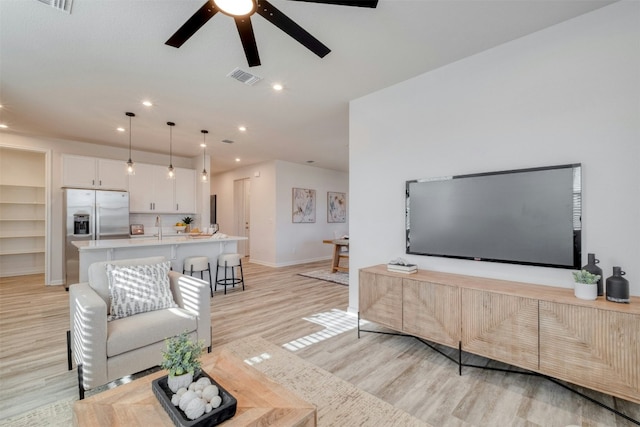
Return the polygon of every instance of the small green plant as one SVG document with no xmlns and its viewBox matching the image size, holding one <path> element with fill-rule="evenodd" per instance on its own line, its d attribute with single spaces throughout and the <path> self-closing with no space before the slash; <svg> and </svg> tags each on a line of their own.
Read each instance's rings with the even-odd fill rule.
<svg viewBox="0 0 640 427">
<path fill-rule="evenodd" d="M 188 216 L 187 216 L 182 219 L 182 221 L 183 223 L 188 225 L 192 223 L 193 222 L 193 218 L 192 218 Z"/>
<path fill-rule="evenodd" d="M 591 284 L 596 284 L 600 278 L 602 276 L 594 274 L 593 274 L 585 270 L 583 270 L 579 271 L 573 272 L 574 280 L 576 283 Z"/>
<path fill-rule="evenodd" d="M 186 331 L 179 335 L 165 340 L 167 347 L 166 351 L 162 351 L 163 357 L 162 368 L 168 370 L 170 376 L 177 376 L 189 373 L 195 375 L 202 365 L 198 359 L 204 350 L 204 344 L 202 341 L 194 342 L 190 340 Z"/>
</svg>

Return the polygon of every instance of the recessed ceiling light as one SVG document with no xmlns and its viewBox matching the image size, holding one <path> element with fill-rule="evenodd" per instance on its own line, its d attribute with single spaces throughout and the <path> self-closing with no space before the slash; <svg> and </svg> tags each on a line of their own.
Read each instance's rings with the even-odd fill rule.
<svg viewBox="0 0 640 427">
<path fill-rule="evenodd" d="M 0 123 L 0 128 L 5 129 L 9 128 L 7 127 L 9 126 L 3 123 L 1 125 Z"/>
<path fill-rule="evenodd" d="M 244 126 L 240 126 L 238 127 L 239 131 L 244 132 L 248 129 Z"/>
<path fill-rule="evenodd" d="M 202 148 L 206 147 L 206 144 L 205 143 L 200 143 L 200 147 L 204 147 Z"/>
<path fill-rule="evenodd" d="M 153 106 L 153 103 L 150 101 L 146 100 L 142 102 L 143 105 L 147 107 L 149 107 Z"/>
<path fill-rule="evenodd" d="M 120 132 L 124 132 L 126 130 L 122 127 L 118 127 L 116 130 Z"/>
<path fill-rule="evenodd" d="M 279 83 L 274 83 L 276 84 L 273 84 L 272 88 L 276 91 L 281 91 L 283 89 L 283 85 Z"/>
<path fill-rule="evenodd" d="M 236 162 L 240 162 L 242 160 L 240 158 L 236 158 L 235 160 Z"/>
</svg>

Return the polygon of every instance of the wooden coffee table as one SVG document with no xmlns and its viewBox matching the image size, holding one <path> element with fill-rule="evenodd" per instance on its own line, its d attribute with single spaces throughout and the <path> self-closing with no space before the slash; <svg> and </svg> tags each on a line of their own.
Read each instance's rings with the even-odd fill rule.
<svg viewBox="0 0 640 427">
<path fill-rule="evenodd" d="M 267 377 L 222 347 L 202 358 L 202 369 L 237 399 L 237 410 L 235 416 L 221 424 L 223 427 L 256 425 L 301 426 L 316 426 L 317 420 L 316 407 L 300 398 L 292 392 Z M 73 412 L 74 425 L 83 427 L 92 426 L 173 426 L 174 424 L 152 391 L 152 381 L 157 378 L 166 375 L 166 371 L 160 371 L 85 399 L 74 403 Z"/>
</svg>

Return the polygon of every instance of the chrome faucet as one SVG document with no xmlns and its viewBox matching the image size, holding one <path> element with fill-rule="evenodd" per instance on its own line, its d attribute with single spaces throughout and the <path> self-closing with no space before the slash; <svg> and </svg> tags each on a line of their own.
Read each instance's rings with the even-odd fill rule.
<svg viewBox="0 0 640 427">
<path fill-rule="evenodd" d="M 155 225 L 158 229 L 157 236 L 158 236 L 158 240 L 162 240 L 162 226 L 160 216 L 157 216 Z"/>
</svg>

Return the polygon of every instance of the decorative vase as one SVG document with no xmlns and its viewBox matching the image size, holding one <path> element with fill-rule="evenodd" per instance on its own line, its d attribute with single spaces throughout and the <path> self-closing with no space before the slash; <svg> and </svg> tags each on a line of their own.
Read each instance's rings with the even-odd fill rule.
<svg viewBox="0 0 640 427">
<path fill-rule="evenodd" d="M 613 275 L 606 279 L 606 296 L 607 300 L 620 303 L 630 303 L 629 288 L 629 281 L 621 276 L 627 274 L 618 266 L 613 266 Z"/>
<path fill-rule="evenodd" d="M 578 298 L 586 300 L 596 300 L 598 295 L 597 294 L 597 284 L 589 284 L 574 282 L 574 295 Z"/>
<path fill-rule="evenodd" d="M 597 282 L 597 295 L 600 296 L 604 295 L 603 278 L 603 272 L 601 268 L 596 265 L 601 261 L 596 259 L 594 253 L 588 253 L 588 263 L 582 267 L 582 270 L 585 270 L 595 275 L 601 276 Z"/>
<path fill-rule="evenodd" d="M 184 233 L 185 232 L 186 233 L 190 233 L 191 229 L 191 228 L 190 224 L 186 224 L 185 229 Z"/>
<path fill-rule="evenodd" d="M 185 374 L 176 376 L 169 375 L 167 384 L 170 389 L 175 394 L 181 387 L 188 388 L 193 381 L 193 376 L 190 372 Z"/>
</svg>

